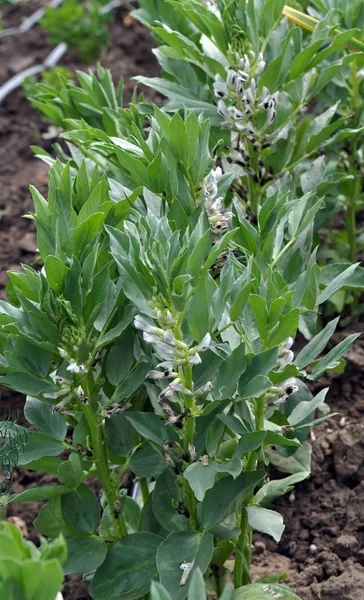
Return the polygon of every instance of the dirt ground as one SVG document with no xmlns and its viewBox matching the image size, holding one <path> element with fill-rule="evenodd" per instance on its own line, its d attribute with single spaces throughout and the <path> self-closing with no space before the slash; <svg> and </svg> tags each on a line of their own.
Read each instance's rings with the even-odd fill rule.
<svg viewBox="0 0 364 600">
<path fill-rule="evenodd" d="M 311 478 L 296 486 L 295 492 L 276 501 L 274 508 L 283 514 L 287 527 L 279 545 L 261 535 L 255 535 L 254 574 L 257 578 L 268 572 L 285 572 L 289 575 L 287 582 L 303 600 L 364 600 L 364 382 L 362 376 L 364 361 L 364 342 L 359 339 L 349 354 L 345 373 L 320 382 L 318 389 L 331 383 L 328 402 L 332 410 L 341 414 L 317 428 L 311 441 L 313 448 L 313 468 Z M 31 182 L 42 192 L 46 193 L 47 167 L 35 158 L 29 148 L 31 144 L 38 144 L 51 151 L 51 143 L 42 137 L 49 125 L 30 107 L 21 90 L 12 94 L 0 108 L 0 295 L 4 297 L 7 269 L 18 268 L 21 262 L 30 264 L 37 259 L 35 234 L 32 222 L 21 217 L 33 209 L 28 187 Z M 152 41 L 148 33 L 140 25 L 134 24 L 128 26 L 119 10 L 111 27 L 110 43 L 107 51 L 100 61 L 102 65 L 111 69 L 116 83 L 122 75 L 126 81 L 126 102 L 130 99 L 134 84 L 129 78 L 136 74 L 153 76 L 158 74 L 158 67 L 151 51 Z M 44 34 L 38 26 L 25 34 L 0 39 L 0 85 L 17 72 L 43 59 L 50 51 Z M 40 6 L 39 0 L 31 0 L 23 5 L 1 7 L 0 14 L 4 27 L 14 26 Z M 67 580 L 63 591 L 65 600 L 88 600 L 87 586 L 76 575 Z M 34 539 L 35 534 L 32 523 L 39 510 L 38 502 L 12 506 L 10 514 L 22 517 L 28 525 L 30 536 Z M 17 492 L 32 485 L 49 483 L 49 476 L 37 476 L 29 471 L 22 470 L 16 474 L 14 491 Z M 0 404 L 1 413 L 9 409 L 22 409 L 23 397 L 3 389 Z M 66 56 L 62 64 L 73 70 L 90 68 L 77 61 L 71 54 Z M 20 412 L 20 422 L 24 421 Z"/>
</svg>

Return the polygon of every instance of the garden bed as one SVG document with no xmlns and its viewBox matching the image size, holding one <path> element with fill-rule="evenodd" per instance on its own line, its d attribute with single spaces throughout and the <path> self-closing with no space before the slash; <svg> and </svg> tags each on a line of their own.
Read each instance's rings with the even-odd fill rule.
<svg viewBox="0 0 364 600">
<path fill-rule="evenodd" d="M 254 576 L 261 576 L 268 571 L 287 571 L 289 584 L 305 600 L 358 600 L 364 596 L 364 524 L 360 511 L 364 500 L 364 386 L 361 374 L 364 363 L 364 342 L 359 340 L 348 355 L 345 374 L 330 377 L 329 406 L 340 414 L 317 428 L 313 440 L 313 462 L 312 477 L 295 487 L 295 503 L 290 501 L 289 494 L 275 503 L 275 508 L 285 517 L 286 529 L 279 546 L 265 536 L 255 535 Z M 21 262 L 30 264 L 37 259 L 35 234 L 32 222 L 21 217 L 33 208 L 28 188 L 30 182 L 42 192 L 46 192 L 47 168 L 42 162 L 35 160 L 29 146 L 35 143 L 50 151 L 52 142 L 43 138 L 49 127 L 31 107 L 20 89 L 10 96 L 0 108 L 0 209 L 2 213 L 0 224 L 0 292 L 3 297 L 7 270 L 19 268 Z M 152 41 L 147 31 L 133 21 L 124 20 L 122 11 L 118 11 L 111 29 L 109 48 L 100 62 L 104 66 L 111 69 L 116 82 L 122 75 L 126 80 L 126 100 L 130 99 L 134 84 L 129 78 L 136 74 L 150 76 L 158 73 L 158 67 L 150 51 Z M 6 37 L 0 40 L 0 85 L 17 72 L 44 59 L 50 51 L 44 33 L 36 26 L 24 34 Z M 32 1 L 22 6 L 2 8 L 3 27 L 15 26 L 40 6 L 40 2 Z M 16 473 L 14 491 L 18 492 L 31 486 L 51 483 L 53 478 L 22 470 Z M 22 517 L 28 525 L 30 537 L 35 536 L 31 525 L 39 510 L 39 503 L 30 503 L 10 506 L 9 514 Z M 87 600 L 89 596 L 86 587 L 79 577 L 71 576 L 64 589 L 64 600 Z M 23 408 L 23 398 L 5 389 L 2 398 L 1 411 Z M 78 62 L 70 53 L 61 63 L 71 70 L 87 69 L 88 65 Z M 320 389 L 329 382 L 320 381 Z"/>
<path fill-rule="evenodd" d="M 46 192 L 47 176 L 47 166 L 39 160 L 35 160 L 30 145 L 40 145 L 49 151 L 55 140 L 46 140 L 41 136 L 48 131 L 48 125 L 31 106 L 20 88 L 8 97 L 0 107 L 0 289 L 0 293 L 4 297 L 4 289 L 7 279 L 7 270 L 19 267 L 19 263 L 31 264 L 37 257 L 35 231 L 32 222 L 20 217 L 32 210 L 32 202 L 29 190 L 29 184 L 36 186 L 42 193 Z M 135 84 L 130 78 L 137 73 L 149 76 L 158 74 L 158 67 L 153 55 L 150 51 L 152 41 L 148 31 L 135 21 L 125 20 L 125 13 L 118 9 L 110 26 L 109 48 L 99 60 L 103 66 L 111 69 L 116 83 L 121 77 L 125 78 L 125 101 L 129 103 Z M 17 73 L 44 60 L 51 50 L 46 40 L 46 35 L 40 27 L 36 25 L 27 32 L 5 37 L 0 40 L 0 86 Z M 42 4 L 34 0 L 21 6 L 2 7 L 2 18 L 4 27 L 19 25 L 23 19 L 33 13 Z M 62 61 L 62 65 L 67 67 L 70 71 L 94 69 L 94 65 L 85 64 L 76 59 L 73 53 L 69 53 Z M 151 90 L 145 91 L 149 98 L 156 97 Z"/>
</svg>

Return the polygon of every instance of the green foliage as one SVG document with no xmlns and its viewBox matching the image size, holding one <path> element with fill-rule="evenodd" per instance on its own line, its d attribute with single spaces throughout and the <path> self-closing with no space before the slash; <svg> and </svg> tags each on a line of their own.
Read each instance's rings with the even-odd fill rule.
<svg viewBox="0 0 364 600">
<path fill-rule="evenodd" d="M 45 7 L 45 13 L 40 22 L 41 26 L 47 31 L 50 43 L 55 44 L 65 42 L 69 48 L 74 48 L 80 59 L 89 62 L 93 61 L 98 55 L 101 48 L 106 45 L 108 38 L 108 33 L 106 25 L 110 18 L 110 13 L 104 13 L 100 10 L 103 5 L 99 0 L 89 0 L 83 3 L 76 0 L 65 0 L 60 6 L 54 7 Z"/>
<path fill-rule="evenodd" d="M 4 521 L 0 521 L 0 597 L 5 599 L 30 600 L 36 598 L 40 600 L 54 600 L 61 587 L 64 578 L 61 565 L 65 562 L 67 555 L 66 543 L 62 536 L 48 544 L 43 538 L 39 549 L 32 543 L 23 539 L 20 531 L 13 525 Z"/>
<path fill-rule="evenodd" d="M 0 383 L 27 395 L 26 416 L 35 428 L 17 460 L 21 465 L 58 476 L 59 486 L 40 486 L 9 497 L 8 502 L 47 500 L 34 523 L 39 532 L 51 538 L 64 535 L 69 553 L 64 573 L 87 573 L 93 600 L 124 599 L 204 600 L 207 590 L 225 600 L 297 598 L 278 576 L 252 584 L 250 577 L 251 532 L 255 529 L 280 540 L 284 527 L 281 515 L 270 508 L 271 502 L 310 474 L 311 445 L 306 441 L 310 428 L 332 415 L 325 401 L 327 388 L 313 396 L 304 380 L 318 379 L 325 371 L 337 369 L 357 335 L 351 335 L 335 346 L 331 340 L 339 320 L 320 326 L 321 304 L 361 285 L 362 269 L 348 261 L 321 268 L 313 244 L 315 228 L 329 190 L 345 180 L 342 172 L 330 179 L 319 151 L 354 134 L 337 114 L 337 103 L 316 115 L 300 111 L 337 74 L 360 58 L 340 52 L 354 31 L 340 37 L 328 17 L 308 38 L 281 18 L 282 2 L 272 0 L 261 18 L 261 2 L 218 1 L 216 10 L 198 1 L 170 2 L 144 2 L 138 15 L 164 44 L 156 50 L 166 76 L 151 85 L 167 92 L 171 101 L 164 110 L 135 99 L 129 108 L 122 108 L 121 89 L 115 91 L 110 74 L 99 66 L 97 75 L 78 73 L 79 86 L 60 76 L 60 90 L 40 83 L 31 102 L 63 128 L 67 149 L 57 147 L 58 160 L 36 148 L 38 155 L 50 165 L 48 198 L 32 188 L 39 252 L 44 266 L 40 272 L 28 267 L 10 273 L 15 303 L 0 301 L 0 333 L 4 338 Z M 126 496 L 121 483 L 129 466 L 139 482 L 140 492 L 135 499 Z M 88 486 L 88 476 L 97 474 L 102 488 L 100 500 Z M 252 94 L 253 114 L 233 112 Z M 289 475 L 269 481 L 270 465 L 276 466 Z M 235 553 L 233 590 L 225 562 Z M 219 108 L 226 121 L 221 123 L 214 94 L 220 91 L 226 96 Z M 296 356 L 292 346 L 299 332 L 305 342 Z M 163 14 L 169 26 L 155 19 Z"/>
</svg>

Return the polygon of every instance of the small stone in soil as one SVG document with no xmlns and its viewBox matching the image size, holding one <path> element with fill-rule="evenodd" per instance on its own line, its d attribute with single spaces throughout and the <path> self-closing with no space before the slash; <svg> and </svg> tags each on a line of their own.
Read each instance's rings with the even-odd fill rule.
<svg viewBox="0 0 364 600">
<path fill-rule="evenodd" d="M 258 555 L 263 554 L 266 550 L 266 546 L 264 542 L 257 540 L 254 545 L 255 549 L 255 553 Z"/>
<path fill-rule="evenodd" d="M 350 557 L 356 555 L 359 549 L 359 543 L 357 539 L 354 535 L 342 534 L 336 541 L 335 545 L 335 549 L 340 558 L 345 559 Z"/>
</svg>

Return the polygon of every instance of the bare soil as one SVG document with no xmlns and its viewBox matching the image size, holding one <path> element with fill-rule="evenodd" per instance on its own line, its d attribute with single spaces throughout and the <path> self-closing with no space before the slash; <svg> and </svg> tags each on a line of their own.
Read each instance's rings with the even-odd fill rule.
<svg viewBox="0 0 364 600">
<path fill-rule="evenodd" d="M 313 468 L 311 478 L 295 487 L 294 497 L 287 495 L 276 502 L 274 508 L 283 514 L 287 527 L 279 545 L 261 535 L 255 535 L 254 576 L 259 577 L 269 572 L 287 572 L 287 582 L 303 600 L 364 600 L 364 382 L 362 376 L 364 361 L 364 342 L 359 339 L 349 354 L 346 371 L 342 375 L 329 377 L 315 388 L 331 385 L 327 403 L 341 415 L 316 428 L 312 441 L 313 451 Z M 18 269 L 21 263 L 31 264 L 37 259 L 35 234 L 32 222 L 21 217 L 33 209 L 28 187 L 31 182 L 44 194 L 47 186 L 47 167 L 35 158 L 29 148 L 31 144 L 38 144 L 51 151 L 51 142 L 44 140 L 42 134 L 47 131 L 48 125 L 29 105 L 22 92 L 18 90 L 9 97 L 0 109 L 0 295 L 4 297 L 8 269 Z M 115 82 L 123 75 L 126 86 L 125 100 L 129 101 L 134 84 L 129 78 L 136 74 L 158 75 L 158 67 L 151 51 L 152 41 L 148 33 L 138 24 L 125 20 L 122 12 L 118 11 L 112 25 L 108 50 L 100 60 L 102 65 L 111 69 Z M 0 85 L 17 72 L 44 59 L 50 50 L 44 32 L 37 26 L 25 34 L 0 39 Z M 4 27 L 16 26 L 42 4 L 38 0 L 31 0 L 25 4 L 2 7 L 0 13 Z M 39 511 L 39 503 L 12 505 L 9 514 L 21 517 L 27 524 L 30 539 L 38 540 L 32 523 Z M 18 492 L 33 485 L 48 484 L 53 480 L 49 477 L 21 469 L 15 476 L 14 491 Z M 89 600 L 86 586 L 78 576 L 67 577 L 63 592 L 65 600 Z M 0 412 L 23 408 L 24 399 L 18 394 L 3 389 L 0 406 Z M 69 54 L 62 63 L 72 71 L 90 68 Z M 19 421 L 25 422 L 21 411 Z"/>
</svg>

